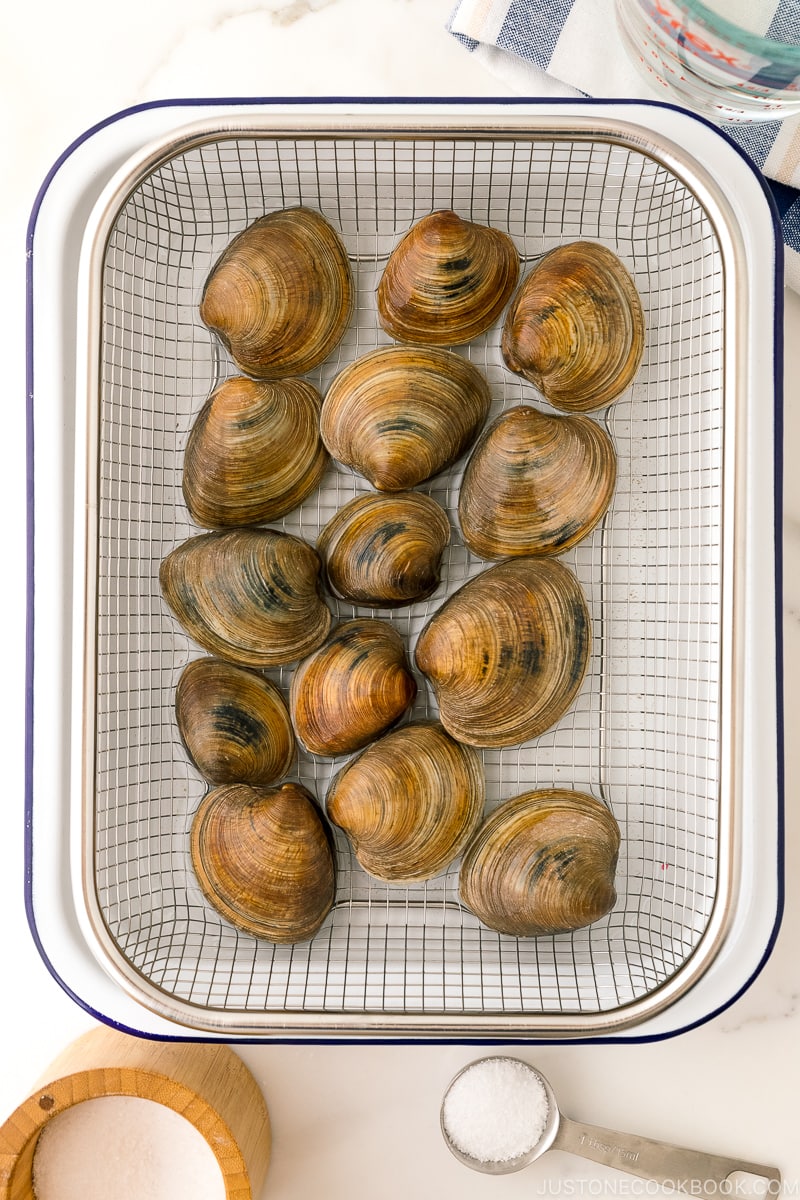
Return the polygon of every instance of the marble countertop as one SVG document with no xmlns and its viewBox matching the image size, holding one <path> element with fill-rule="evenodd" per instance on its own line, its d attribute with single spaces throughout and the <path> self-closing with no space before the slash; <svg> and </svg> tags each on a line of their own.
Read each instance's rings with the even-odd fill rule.
<svg viewBox="0 0 800 1200">
<path fill-rule="evenodd" d="M 8 581 L 24 578 L 24 260 L 25 228 L 36 192 L 49 168 L 74 138 L 109 114 L 150 100 L 205 96 L 506 96 L 512 92 L 480 66 L 444 31 L 452 0 L 267 0 L 257 5 L 220 0 L 142 0 L 130 10 L 84 0 L 70 7 L 46 0 L 40 6 L 15 5 L 6 15 L 0 90 L 6 167 L 2 195 L 3 326 L 6 333 L 5 444 L 13 449 L 3 474 Z M 785 487 L 786 871 L 786 907 L 780 937 L 762 973 L 741 998 L 715 1019 L 676 1038 L 639 1045 L 548 1045 L 520 1049 L 520 1056 L 539 1064 L 553 1083 L 567 1113 L 587 1121 L 778 1166 L 792 1195 L 800 1185 L 796 1082 L 800 1074 L 800 849 L 800 818 L 794 803 L 800 760 L 792 726 L 800 698 L 800 533 L 800 474 L 788 469 Z M 274 1125 L 273 1161 L 264 1194 L 276 1200 L 299 1200 L 323 1189 L 329 1200 L 351 1197 L 385 1200 L 446 1194 L 457 1188 L 462 1197 L 621 1194 L 631 1180 L 555 1152 L 526 1172 L 502 1181 L 468 1172 L 447 1155 L 438 1132 L 438 1107 L 444 1087 L 455 1071 L 481 1053 L 477 1047 L 454 1045 L 246 1045 L 240 1050 L 264 1089 Z M 93 1022 L 51 979 L 29 935 L 23 903 L 23 659 L 24 589 L 7 581 L 2 602 L 8 639 L 4 690 L 5 827 L 0 846 L 0 925 L 5 962 L 1 977 L 0 1119 L 12 1111 L 59 1049 Z M 785 453 L 789 465 L 800 442 L 800 297 L 787 292 Z"/>
</svg>

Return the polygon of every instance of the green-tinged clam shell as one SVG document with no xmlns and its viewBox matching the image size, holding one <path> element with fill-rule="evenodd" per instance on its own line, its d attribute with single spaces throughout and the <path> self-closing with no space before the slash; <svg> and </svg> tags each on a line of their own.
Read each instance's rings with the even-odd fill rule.
<svg viewBox="0 0 800 1200">
<path fill-rule="evenodd" d="M 586 537 L 604 515 L 612 498 L 616 479 L 616 455 L 609 435 L 593 419 L 582 415 L 548 415 L 530 406 L 518 406 L 504 412 L 483 433 L 468 462 L 459 493 L 458 512 L 463 539 L 473 552 L 489 560 L 513 556 L 559 554 Z"/>
<path fill-rule="evenodd" d="M 160 582 L 164 597 L 183 628 L 203 649 L 216 656 L 244 666 L 265 667 L 284 665 L 305 657 L 325 641 L 333 618 L 319 591 L 321 563 L 316 551 L 302 539 L 278 531 L 253 528 L 201 534 L 177 546 L 160 564 Z"/>
<path fill-rule="evenodd" d="M 324 560 L 328 584 L 335 595 L 356 604 L 380 607 L 396 607 L 425 599 L 439 584 L 442 555 L 450 539 L 450 525 L 444 510 L 430 497 L 418 492 L 385 494 L 370 493 L 356 497 L 341 508 L 320 532 L 317 547 Z"/>
<path fill-rule="evenodd" d="M 257 672 L 212 658 L 202 658 L 189 663 L 182 672 L 176 691 L 176 719 L 183 742 L 190 757 L 200 772 L 214 784 L 239 782 L 257 785 L 270 785 L 287 774 L 295 758 L 296 744 L 287 707 L 277 686 Z"/>
<path fill-rule="evenodd" d="M 435 613 L 420 634 L 416 648 L 416 663 L 433 687 L 438 702 L 440 721 L 452 736 L 469 745 L 498 748 L 518 744 L 545 732 L 565 714 L 578 693 L 588 662 L 590 643 L 590 619 L 584 595 L 574 573 L 554 558 L 515 558 L 502 561 L 468 581 Z"/>
<path fill-rule="evenodd" d="M 488 928 L 517 937 L 530 937 L 571 931 L 589 925 L 609 913 L 616 901 L 614 879 L 620 842 L 620 830 L 610 811 L 591 795 L 563 789 L 527 792 L 503 803 L 486 819 L 464 852 L 458 885 L 462 901 Z"/>
<path fill-rule="evenodd" d="M 331 456 L 362 474 L 379 491 L 393 492 L 408 490 L 446 469 L 468 449 L 488 414 L 490 403 L 489 387 L 477 368 L 454 352 L 433 348 L 399 345 L 375 350 L 355 360 L 336 376 L 323 401 L 320 433 Z"/>
<path fill-rule="evenodd" d="M 322 400 L 317 390 L 303 380 L 260 381 L 237 375 L 216 387 L 194 421 L 185 450 L 182 481 L 184 498 L 195 523 L 208 528 L 243 526 L 273 521 L 294 509 L 317 488 L 329 460 L 319 434 L 319 417 Z"/>
</svg>

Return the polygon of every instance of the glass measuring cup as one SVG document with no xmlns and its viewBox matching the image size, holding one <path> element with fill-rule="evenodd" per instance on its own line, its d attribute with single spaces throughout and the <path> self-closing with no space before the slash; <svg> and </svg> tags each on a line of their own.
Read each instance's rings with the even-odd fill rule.
<svg viewBox="0 0 800 1200">
<path fill-rule="evenodd" d="M 470 1063 L 455 1076 L 446 1090 L 440 1110 L 440 1126 L 446 1144 L 455 1157 L 466 1166 L 483 1173 L 499 1175 L 517 1171 L 527 1166 L 551 1149 L 559 1149 L 645 1179 L 691 1191 L 692 1181 L 699 1185 L 701 1194 L 705 1195 L 710 1183 L 716 1185 L 714 1190 L 724 1195 L 727 1180 L 731 1194 L 774 1195 L 780 1190 L 781 1174 L 777 1169 L 740 1160 L 687 1149 L 639 1135 L 620 1132 L 571 1120 L 560 1113 L 553 1089 L 542 1073 L 518 1059 L 505 1056 L 495 1056 Z M 447 1100 L 453 1089 L 471 1069 L 485 1063 L 506 1063 L 530 1072 L 544 1090 L 548 1107 L 543 1130 L 530 1148 L 515 1157 L 497 1161 L 474 1157 L 456 1145 L 447 1126 L 445 1115 Z M 747 1188 L 748 1176 L 753 1178 L 751 1192 Z M 738 1182 L 745 1187 L 743 1194 L 734 1184 Z M 746 1177 L 737 1181 L 736 1175 Z"/>
<path fill-rule="evenodd" d="M 671 92 L 678 101 L 715 119 L 742 122 L 782 119 L 800 111 L 800 0 L 615 0 L 619 35 L 632 60 L 650 81 L 665 88 L 667 100 Z"/>
</svg>

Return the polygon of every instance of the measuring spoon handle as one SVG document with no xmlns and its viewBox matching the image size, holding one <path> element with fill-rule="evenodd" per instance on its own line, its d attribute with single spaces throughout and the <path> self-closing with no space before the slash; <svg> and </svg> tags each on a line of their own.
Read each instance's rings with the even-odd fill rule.
<svg viewBox="0 0 800 1200">
<path fill-rule="evenodd" d="M 552 1146 L 645 1179 L 671 1184 L 687 1195 L 704 1195 L 703 1185 L 711 1182 L 721 1184 L 736 1172 L 757 1176 L 768 1182 L 760 1184 L 754 1195 L 765 1196 L 776 1195 L 780 1192 L 781 1174 L 777 1169 L 743 1161 L 678 1147 L 672 1144 L 569 1120 L 562 1115 Z M 731 1197 L 744 1194 L 733 1185 L 730 1190 Z M 694 1193 L 691 1187 L 696 1180 Z"/>
</svg>

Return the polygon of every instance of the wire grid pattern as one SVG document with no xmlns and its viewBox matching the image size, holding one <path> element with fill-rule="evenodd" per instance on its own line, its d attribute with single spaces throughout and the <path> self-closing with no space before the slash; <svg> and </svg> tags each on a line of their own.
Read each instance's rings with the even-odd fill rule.
<svg viewBox="0 0 800 1200">
<path fill-rule="evenodd" d="M 272 1016 L 279 1011 L 417 1013 L 592 1013 L 608 1011 L 651 992 L 685 962 L 707 925 L 717 880 L 722 384 L 722 262 L 714 230 L 692 193 L 664 167 L 628 147 L 566 138 L 224 138 L 170 159 L 143 182 L 121 209 L 106 251 L 100 420 L 95 837 L 95 883 L 101 911 L 121 955 L 164 993 L 202 1008 Z M 584 587 L 593 621 L 593 657 L 578 699 L 558 725 L 528 745 L 484 753 L 489 809 L 523 790 L 558 785 L 588 790 L 608 803 L 623 831 L 615 908 L 607 918 L 571 935 L 518 940 L 488 931 L 458 903 L 457 864 L 427 884 L 390 888 L 364 875 L 337 829 L 337 902 L 319 933 L 309 943 L 278 947 L 238 932 L 205 903 L 193 875 L 188 850 L 190 822 L 207 786 L 188 762 L 174 723 L 174 690 L 183 666 L 201 653 L 178 626 L 159 594 L 158 564 L 174 546 L 195 533 L 181 494 L 182 454 L 192 421 L 214 386 L 236 370 L 197 315 L 202 286 L 213 263 L 234 234 L 265 212 L 299 203 L 321 210 L 341 233 L 357 279 L 357 311 L 338 350 L 309 378 L 323 391 L 343 364 L 389 340 L 376 321 L 375 286 L 392 247 L 415 220 L 442 206 L 509 232 L 526 267 L 542 252 L 577 237 L 600 241 L 615 251 L 633 274 L 645 309 L 648 347 L 634 387 L 596 418 L 607 426 L 619 454 L 618 482 L 611 508 L 599 528 L 564 556 Z M 467 552 L 459 536 L 455 507 L 464 462 L 421 488 L 445 506 L 453 527 L 441 586 L 426 602 L 373 614 L 393 622 L 412 648 L 422 625 L 448 594 L 487 565 Z M 339 506 L 369 486 L 348 469 L 332 463 L 319 490 L 279 525 L 312 541 Z M 506 370 L 499 352 L 499 325 L 458 351 L 484 370 L 493 392 L 492 414 L 523 401 L 548 407 L 532 385 Z M 300 754 L 294 774 L 323 802 L 331 774 L 343 763 Z M 414 717 L 437 713 L 432 694 L 420 676 Z M 370 612 L 329 599 L 341 620 Z M 291 669 L 267 672 L 287 694 Z"/>
</svg>

